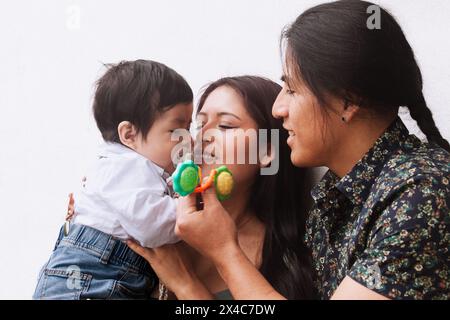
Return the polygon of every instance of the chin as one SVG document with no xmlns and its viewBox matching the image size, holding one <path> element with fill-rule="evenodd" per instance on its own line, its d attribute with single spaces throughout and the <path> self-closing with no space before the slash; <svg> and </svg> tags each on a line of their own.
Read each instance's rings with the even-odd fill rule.
<svg viewBox="0 0 450 320">
<path fill-rule="evenodd" d="M 318 157 L 310 154 L 306 154 L 296 153 L 292 152 L 290 158 L 293 165 L 300 168 L 305 168 L 320 167 L 325 165 L 320 161 Z"/>
<path fill-rule="evenodd" d="M 309 160 L 305 158 L 302 154 L 298 152 L 292 151 L 291 154 L 290 158 L 293 165 L 297 167 L 307 167 L 311 166 L 311 161 L 307 161 Z"/>
<path fill-rule="evenodd" d="M 291 161 L 294 166 L 299 166 L 301 165 L 301 161 L 300 161 L 299 157 L 298 157 L 293 153 L 295 152 L 291 152 L 291 156 L 290 157 Z"/>
</svg>

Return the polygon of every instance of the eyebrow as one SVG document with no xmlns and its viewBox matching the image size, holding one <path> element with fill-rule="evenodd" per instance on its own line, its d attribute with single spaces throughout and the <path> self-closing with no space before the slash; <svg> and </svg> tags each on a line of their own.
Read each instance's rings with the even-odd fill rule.
<svg viewBox="0 0 450 320">
<path fill-rule="evenodd" d="M 231 116 L 237 118 L 239 120 L 241 120 L 241 118 L 234 114 L 229 112 L 221 112 L 217 113 L 217 116 Z M 208 115 L 204 112 L 199 112 L 198 115 L 205 116 L 206 116 Z"/>
<path fill-rule="evenodd" d="M 239 120 L 241 120 L 241 118 L 236 115 L 232 113 L 226 112 L 221 112 L 217 114 L 219 115 L 217 116 L 222 116 L 227 115 L 232 116 L 238 119 Z"/>
<path fill-rule="evenodd" d="M 185 123 L 186 121 L 185 119 L 181 118 L 175 118 L 171 120 L 173 121 L 171 122 L 179 124 L 180 123 Z M 190 118 L 188 122 L 190 122 L 188 123 L 192 122 Z"/>
<path fill-rule="evenodd" d="M 291 83 L 289 78 L 285 75 L 282 75 L 280 79 L 283 83 L 285 83 L 288 87 L 292 87 L 292 83 Z"/>
</svg>

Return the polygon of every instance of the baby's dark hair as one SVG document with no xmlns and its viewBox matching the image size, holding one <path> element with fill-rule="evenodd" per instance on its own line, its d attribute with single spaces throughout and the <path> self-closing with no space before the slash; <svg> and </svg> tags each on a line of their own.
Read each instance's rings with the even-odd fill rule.
<svg viewBox="0 0 450 320">
<path fill-rule="evenodd" d="M 121 143 L 117 129 L 120 122 L 125 121 L 130 121 L 145 138 L 157 116 L 163 112 L 178 104 L 188 104 L 193 102 L 193 94 L 192 90 L 184 78 L 172 69 L 161 63 L 148 60 L 137 60 L 135 61 L 123 61 L 117 64 L 108 64 L 106 73 L 98 80 L 93 105 L 93 113 L 98 127 L 105 141 Z"/>
</svg>

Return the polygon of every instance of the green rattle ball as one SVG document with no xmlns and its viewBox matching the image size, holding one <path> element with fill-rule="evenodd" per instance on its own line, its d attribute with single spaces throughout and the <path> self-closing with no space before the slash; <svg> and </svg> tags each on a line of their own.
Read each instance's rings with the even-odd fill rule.
<svg viewBox="0 0 450 320">
<path fill-rule="evenodd" d="M 182 163 L 178 165 L 175 171 L 172 176 L 173 180 L 173 190 L 182 196 L 190 195 L 188 194 L 193 193 L 195 189 L 200 182 L 201 176 L 200 178 L 199 167 L 191 160 L 187 160 Z"/>
</svg>

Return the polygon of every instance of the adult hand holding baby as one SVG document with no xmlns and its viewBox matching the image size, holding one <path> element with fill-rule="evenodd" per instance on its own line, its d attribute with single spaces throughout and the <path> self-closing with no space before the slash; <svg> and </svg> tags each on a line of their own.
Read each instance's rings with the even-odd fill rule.
<svg viewBox="0 0 450 320">
<path fill-rule="evenodd" d="M 212 299 L 212 295 L 198 278 L 195 273 L 189 259 L 186 254 L 185 244 L 181 242 L 174 244 L 168 244 L 154 249 L 142 247 L 136 242 L 132 240 L 128 240 L 127 245 L 134 251 L 148 261 L 158 277 L 160 282 L 164 284 L 169 291 L 173 292 L 178 299 Z"/>
</svg>

